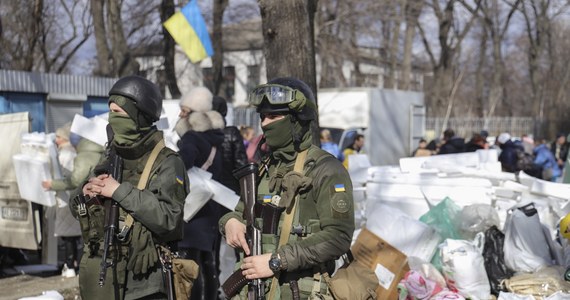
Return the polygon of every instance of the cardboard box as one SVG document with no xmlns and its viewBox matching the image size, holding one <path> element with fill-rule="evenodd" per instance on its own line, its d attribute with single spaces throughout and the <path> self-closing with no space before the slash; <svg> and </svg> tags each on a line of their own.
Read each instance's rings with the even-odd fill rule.
<svg viewBox="0 0 570 300">
<path fill-rule="evenodd" d="M 379 285 L 376 290 L 377 295 L 377 299 L 398 299 L 398 294 L 397 285 L 409 269 L 407 260 L 407 256 L 373 233 L 365 228 L 363 228 L 351 250 L 355 261 L 372 269 L 375 273 L 379 281 Z"/>
</svg>

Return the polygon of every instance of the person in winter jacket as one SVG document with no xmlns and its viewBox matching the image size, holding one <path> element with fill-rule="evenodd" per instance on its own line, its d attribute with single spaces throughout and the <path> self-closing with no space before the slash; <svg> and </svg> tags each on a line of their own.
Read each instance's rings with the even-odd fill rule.
<svg viewBox="0 0 570 300">
<path fill-rule="evenodd" d="M 498 159 L 501 163 L 502 169 L 505 172 L 509 172 L 513 173 L 518 171 L 517 166 L 518 157 L 517 152 L 517 147 L 511 139 L 511 137 L 509 133 L 504 132 L 499 135 L 495 143 L 500 147 L 501 151 L 500 155 L 499 155 Z"/>
<path fill-rule="evenodd" d="M 566 138 L 566 137 L 567 136 L 562 133 L 558 133 L 556 137 L 556 140 L 551 143 L 550 149 L 554 156 L 560 169 L 562 170 L 564 168 L 564 164 L 568 156 L 568 152 L 569 144 Z"/>
<path fill-rule="evenodd" d="M 211 173 L 213 180 L 221 181 L 223 171 L 224 133 L 225 121 L 220 113 L 212 110 L 213 106 L 213 95 L 206 87 L 196 87 L 182 97 L 180 104 L 180 118 L 175 127 L 176 132 L 181 137 L 178 142 L 179 152 L 187 171 L 193 167 L 201 168 Z M 184 239 L 178 243 L 179 251 L 183 257 L 196 261 L 200 267 L 199 276 L 192 289 L 191 299 L 217 299 L 219 283 L 216 261 L 217 253 L 221 236 L 218 230 L 217 222 L 223 212 L 223 207 L 213 200 L 209 200 L 184 226 Z"/>
<path fill-rule="evenodd" d="M 223 128 L 224 136 L 224 141 L 222 144 L 222 155 L 223 159 L 222 168 L 222 173 L 220 179 L 220 183 L 231 189 L 239 195 L 240 188 L 238 180 L 232 174 L 234 170 L 242 166 L 246 165 L 248 161 L 242 135 L 239 129 L 235 126 L 226 126 Z M 224 119 L 224 123 L 226 123 L 225 117 L 227 113 L 227 103 L 225 99 L 219 96 L 213 96 L 213 109 L 221 114 Z"/>
<path fill-rule="evenodd" d="M 555 182 L 562 174 L 561 170 L 558 166 L 557 162 L 554 156 L 546 144 L 542 142 L 542 139 L 536 139 L 535 140 L 534 156 L 535 155 L 534 163 L 537 165 L 542 167 L 542 179 Z"/>
<path fill-rule="evenodd" d="M 65 247 L 65 259 L 62 271 L 62 276 L 67 277 L 75 277 L 75 269 L 79 267 L 78 252 L 78 248 L 80 245 L 80 238 L 81 234 L 79 222 L 73 216 L 67 206 L 69 199 L 69 193 L 65 191 L 71 189 L 59 184 L 63 179 L 57 179 L 54 189 L 52 180 L 43 181 L 42 184 L 43 189 L 56 191 L 56 197 L 58 204 L 55 210 L 55 221 L 54 236 L 60 237 Z M 71 124 L 67 124 L 56 130 L 55 144 L 57 145 L 59 166 L 63 177 L 69 177 L 73 169 L 74 158 L 77 154 L 75 149 L 70 142 L 70 130 Z"/>
<path fill-rule="evenodd" d="M 350 155 L 363 153 L 363 150 L 365 139 L 364 135 L 360 134 L 356 134 L 354 138 L 353 143 L 343 150 L 342 156 L 344 157 L 343 162 L 344 167 L 348 169 L 348 163 L 349 159 L 348 158 Z"/>
<path fill-rule="evenodd" d="M 444 132 L 444 142 L 442 146 L 440 148 L 438 154 L 446 154 L 461 153 L 465 152 L 465 141 L 463 138 L 456 136 L 454 131 L 451 129 L 446 129 Z"/>
</svg>

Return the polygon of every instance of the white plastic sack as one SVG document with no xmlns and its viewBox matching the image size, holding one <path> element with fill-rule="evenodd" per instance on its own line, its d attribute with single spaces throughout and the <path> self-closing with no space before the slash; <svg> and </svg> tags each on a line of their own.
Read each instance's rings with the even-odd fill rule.
<svg viewBox="0 0 570 300">
<path fill-rule="evenodd" d="M 485 232 L 489 228 L 493 226 L 500 227 L 500 221 L 499 216 L 495 208 L 487 204 L 479 203 L 466 206 L 465 205 L 459 215 L 459 221 L 458 219 L 460 233 L 466 238 L 473 239 L 478 232 Z"/>
<path fill-rule="evenodd" d="M 448 287 L 452 290 L 456 290 L 466 298 L 470 298 L 474 300 L 479 299 L 490 299 L 490 287 L 484 264 L 484 259 L 477 247 L 471 242 L 463 240 L 446 239 L 440 246 L 442 266 L 442 270 L 447 282 Z"/>
<path fill-rule="evenodd" d="M 367 221 L 366 225 L 367 229 L 383 239 L 396 248 L 408 256 L 418 257 L 424 261 L 430 261 L 437 249 L 437 246 L 440 240 L 440 235 L 431 227 L 424 223 L 412 218 L 400 210 L 389 206 L 380 202 L 370 202 L 366 208 Z"/>
<path fill-rule="evenodd" d="M 505 264 L 510 268 L 516 272 L 532 273 L 545 266 L 563 263 L 561 247 L 553 242 L 547 229 L 540 222 L 538 213 L 528 216 L 518 208 L 513 208 L 507 218 L 504 233 L 505 233 L 504 250 Z"/>
<path fill-rule="evenodd" d="M 184 221 L 188 222 L 206 203 L 206 202 L 210 200 L 214 194 L 210 189 L 206 181 L 211 180 L 212 174 L 197 167 L 193 167 L 187 171 L 190 183 L 190 192 L 187 196 L 185 200 L 184 209 Z"/>
</svg>

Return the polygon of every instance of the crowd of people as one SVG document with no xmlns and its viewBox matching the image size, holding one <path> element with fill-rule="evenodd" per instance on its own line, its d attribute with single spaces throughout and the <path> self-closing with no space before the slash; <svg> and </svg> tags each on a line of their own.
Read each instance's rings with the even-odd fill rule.
<svg viewBox="0 0 570 300">
<path fill-rule="evenodd" d="M 570 176 L 566 179 L 563 172 L 567 163 L 568 153 L 570 147 L 569 136 L 559 132 L 550 144 L 545 138 L 534 138 L 529 135 L 524 135 L 519 138 L 514 138 L 507 132 L 503 132 L 498 135 L 492 145 L 488 141 L 488 132 L 484 130 L 478 133 L 474 133 L 468 141 L 464 138 L 456 135 L 453 129 L 448 129 L 444 131 L 442 139 L 435 139 L 428 143 L 425 139 L 421 139 L 418 146 L 412 153 L 413 157 L 469 152 L 473 152 L 482 149 L 496 149 L 500 152 L 498 157 L 503 171 L 512 173 L 523 171 L 529 175 L 542 179 L 555 182 L 570 182 Z"/>
</svg>

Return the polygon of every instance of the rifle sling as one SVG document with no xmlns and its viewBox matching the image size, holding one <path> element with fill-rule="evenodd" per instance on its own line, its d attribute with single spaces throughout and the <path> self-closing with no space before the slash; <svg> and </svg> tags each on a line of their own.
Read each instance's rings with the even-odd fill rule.
<svg viewBox="0 0 570 300">
<path fill-rule="evenodd" d="M 288 243 L 291 234 L 291 230 L 294 216 L 296 215 L 297 202 L 299 202 L 299 195 L 296 195 L 295 199 L 293 200 L 288 209 L 286 209 L 282 228 L 277 249 L 282 246 Z M 308 153 L 308 148 L 297 154 L 297 156 L 294 167 L 295 172 L 303 173 L 304 164 Z M 275 297 L 275 293 L 278 286 L 279 280 L 278 276 L 274 276 L 272 280 L 268 300 L 273 300 Z"/>
<path fill-rule="evenodd" d="M 152 167 L 158 155 L 165 146 L 164 140 L 160 140 L 155 146 L 152 151 L 147 161 L 137 185 L 138 190 L 143 190 L 146 186 L 149 178 Z M 134 219 L 131 214 L 127 214 L 123 225 L 119 234 L 119 236 L 126 238 L 127 235 L 134 223 Z"/>
</svg>

